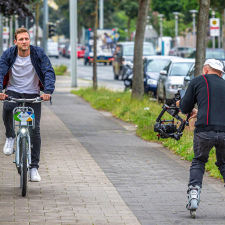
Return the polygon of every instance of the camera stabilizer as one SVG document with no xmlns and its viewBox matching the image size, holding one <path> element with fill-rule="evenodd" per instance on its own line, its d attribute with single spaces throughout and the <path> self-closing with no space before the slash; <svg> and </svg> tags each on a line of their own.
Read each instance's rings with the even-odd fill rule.
<svg viewBox="0 0 225 225">
<path fill-rule="evenodd" d="M 157 132 L 158 139 L 161 138 L 172 138 L 176 140 L 179 140 L 183 133 L 182 133 L 185 127 L 185 126 L 189 126 L 188 120 L 190 116 L 190 113 L 188 114 L 185 120 L 178 115 L 180 111 L 179 109 L 180 108 L 176 106 L 176 101 L 180 100 L 181 99 L 181 95 L 183 96 L 185 92 L 185 90 L 181 90 L 176 93 L 172 103 L 171 106 L 164 104 L 162 108 L 163 108 L 161 112 L 156 120 L 156 122 L 154 126 L 154 131 Z M 161 120 L 161 119 L 165 112 L 169 113 L 172 117 L 175 117 L 171 120 Z M 179 127 L 177 129 L 177 127 L 174 123 L 174 118 L 180 121 L 181 122 Z"/>
</svg>

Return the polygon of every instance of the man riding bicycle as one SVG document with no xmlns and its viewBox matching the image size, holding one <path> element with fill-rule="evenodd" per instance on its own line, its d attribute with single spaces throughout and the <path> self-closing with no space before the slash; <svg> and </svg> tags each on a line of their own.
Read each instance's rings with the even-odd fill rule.
<svg viewBox="0 0 225 225">
<path fill-rule="evenodd" d="M 20 28 L 15 31 L 14 40 L 15 46 L 11 47 L 4 52 L 0 60 L 0 100 L 5 100 L 6 97 L 10 96 L 14 98 L 23 98 L 32 99 L 41 96 L 44 101 L 49 101 L 55 88 L 55 74 L 49 59 L 42 48 L 30 45 L 30 41 L 29 32 L 24 28 Z M 41 178 L 38 172 L 40 156 L 41 139 L 40 132 L 41 103 L 27 103 L 27 106 L 31 106 L 34 110 L 35 116 L 35 129 L 30 129 L 31 143 L 32 148 L 31 151 L 31 157 L 30 180 L 34 182 L 40 182 Z M 13 148 L 16 136 L 13 127 L 13 116 L 12 111 L 18 104 L 8 102 L 4 102 L 3 109 L 3 119 L 6 131 L 5 135 L 7 138 L 3 149 L 4 155 L 11 155 L 13 152 Z M 45 92 L 40 96 L 40 92 L 40 91 Z M 5 89 L 5 93 L 3 93 L 3 89 Z"/>
</svg>

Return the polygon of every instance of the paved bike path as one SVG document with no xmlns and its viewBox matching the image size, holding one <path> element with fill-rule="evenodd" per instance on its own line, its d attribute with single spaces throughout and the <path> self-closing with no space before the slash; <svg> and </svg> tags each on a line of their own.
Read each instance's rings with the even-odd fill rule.
<svg viewBox="0 0 225 225">
<path fill-rule="evenodd" d="M 43 180 L 39 183 L 29 183 L 28 194 L 26 198 L 21 197 L 19 186 L 19 177 L 12 161 L 14 156 L 5 156 L 0 150 L 0 224 L 81 224 L 85 225 L 112 224 L 144 224 L 148 225 L 155 224 L 225 224 L 224 200 L 225 194 L 223 183 L 212 178 L 204 177 L 204 186 L 201 197 L 202 201 L 195 220 L 191 219 L 185 207 L 187 197 L 186 193 L 189 167 L 190 163 L 181 160 L 159 144 L 145 142 L 135 135 L 134 126 L 116 119 L 106 112 L 102 112 L 92 109 L 89 104 L 80 98 L 69 93 L 68 88 L 59 84 L 53 97 L 53 105 L 44 104 L 41 124 L 42 140 L 41 161 L 39 170 Z M 0 132 L 0 149 L 2 149 L 5 141 L 4 132 Z M 4 130 L 2 121 L 0 119 L 0 130 Z"/>
<path fill-rule="evenodd" d="M 103 171 L 141 224 L 225 224 L 225 214 L 224 210 L 225 204 L 224 200 L 225 196 L 225 191 L 222 182 L 205 176 L 203 188 L 201 196 L 202 201 L 198 211 L 196 220 L 191 219 L 189 212 L 185 207 L 187 200 L 187 194 L 186 194 L 190 162 L 182 161 L 179 156 L 176 156 L 159 144 L 146 142 L 136 136 L 133 130 L 134 126 L 126 123 L 113 117 L 107 112 L 101 112 L 91 108 L 89 104 L 80 98 L 71 94 L 58 92 L 56 91 L 54 98 L 54 103 L 49 109 L 54 112 L 71 131 L 74 135 L 87 150 Z"/>
</svg>

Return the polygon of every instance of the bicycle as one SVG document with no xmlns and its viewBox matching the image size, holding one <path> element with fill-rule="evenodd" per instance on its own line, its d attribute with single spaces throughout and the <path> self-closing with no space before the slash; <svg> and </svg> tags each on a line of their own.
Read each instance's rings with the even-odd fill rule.
<svg viewBox="0 0 225 225">
<path fill-rule="evenodd" d="M 20 175 L 20 185 L 22 196 L 24 197 L 26 196 L 27 188 L 27 173 L 31 172 L 29 171 L 31 163 L 31 143 L 29 131 L 29 127 L 35 128 L 35 118 L 34 111 L 32 107 L 25 106 L 25 103 L 40 103 L 44 101 L 39 97 L 32 99 L 20 99 L 9 97 L 8 97 L 3 101 L 6 101 L 12 103 L 20 103 L 20 105 L 19 106 L 14 108 L 13 111 L 13 126 L 15 130 L 15 126 L 19 126 L 19 129 L 17 133 L 16 140 L 15 160 L 13 161 L 16 165 L 17 170 Z M 17 120 L 18 124 L 15 124 Z"/>
</svg>

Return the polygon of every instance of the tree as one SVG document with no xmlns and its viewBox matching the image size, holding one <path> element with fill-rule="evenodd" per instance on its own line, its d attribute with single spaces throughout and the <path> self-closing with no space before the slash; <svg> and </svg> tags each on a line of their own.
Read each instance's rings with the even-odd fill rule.
<svg viewBox="0 0 225 225">
<path fill-rule="evenodd" d="M 120 9 L 124 11 L 127 17 L 128 17 L 127 23 L 128 37 L 130 42 L 131 40 L 131 34 L 130 36 L 131 32 L 130 32 L 131 30 L 131 20 L 137 17 L 138 15 L 138 11 L 139 5 L 137 0 L 131 0 L 133 1 L 127 0 L 123 0 L 120 5 Z"/>
<path fill-rule="evenodd" d="M 31 0 L 0 0 L 0 13 L 5 16 L 8 17 L 11 15 L 16 14 L 22 18 L 25 18 L 27 16 L 33 17 L 33 15 L 31 11 L 25 6 L 28 4 L 30 4 L 35 1 Z"/>
<path fill-rule="evenodd" d="M 94 53 L 93 68 L 93 89 L 96 90 L 97 90 L 97 35 L 98 19 L 98 0 L 95 0 L 95 4 L 94 21 L 94 47 L 93 45 L 94 49 Z"/>
<path fill-rule="evenodd" d="M 143 54 L 143 46 L 145 30 L 147 20 L 147 16 L 149 7 L 150 0 L 139 0 L 139 7 L 137 25 L 135 37 L 134 54 L 134 60 L 133 77 L 132 94 L 132 98 L 136 98 L 138 99 L 142 98 L 143 94 L 144 94 L 143 75 L 143 58 L 142 60 Z"/>
<path fill-rule="evenodd" d="M 207 40 L 207 31 L 209 15 L 210 0 L 200 0 L 199 14 L 198 18 L 197 31 L 197 39 L 196 50 L 195 67 L 195 71 L 194 75 L 195 77 L 202 73 L 203 63 L 204 65 L 206 52 Z"/>
</svg>

